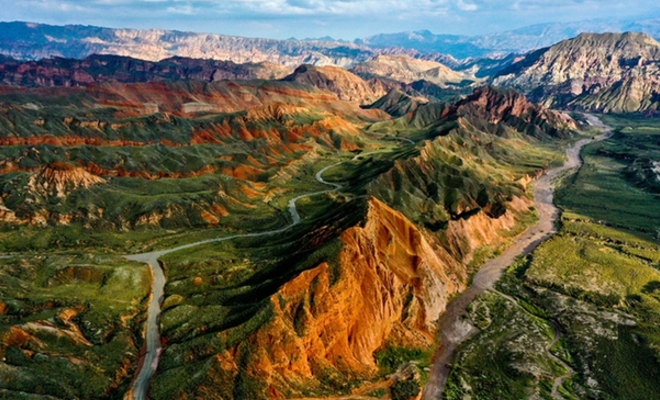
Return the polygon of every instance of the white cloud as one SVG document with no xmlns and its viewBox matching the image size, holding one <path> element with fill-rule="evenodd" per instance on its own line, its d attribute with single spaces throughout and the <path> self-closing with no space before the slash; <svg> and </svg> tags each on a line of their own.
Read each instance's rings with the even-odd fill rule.
<svg viewBox="0 0 660 400">
<path fill-rule="evenodd" d="M 21 20 L 55 24 L 80 23 L 100 26 L 171 29 L 225 33 L 248 36 L 305 37 L 331 36 L 349 39 L 384 32 L 428 30 L 438 33 L 476 34 L 510 29 L 533 24 L 595 18 L 630 18 L 646 12 L 645 18 L 660 16 L 657 0 L 547 0 L 19 0 L 0 0 L 3 12 L 0 20 Z"/>
<path fill-rule="evenodd" d="M 459 0 L 457 4 L 457 6 L 460 10 L 467 11 L 475 11 L 479 8 L 477 4 L 471 3 L 467 3 L 462 0 Z"/>
</svg>

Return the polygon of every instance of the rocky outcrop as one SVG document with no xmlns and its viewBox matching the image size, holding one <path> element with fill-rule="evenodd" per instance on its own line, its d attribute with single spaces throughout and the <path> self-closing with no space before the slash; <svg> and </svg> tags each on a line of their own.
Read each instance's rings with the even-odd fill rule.
<svg viewBox="0 0 660 400">
<path fill-rule="evenodd" d="M 55 162 L 50 164 L 37 173 L 32 175 L 28 181 L 28 186 L 30 190 L 45 196 L 65 197 L 71 192 L 81 187 L 86 188 L 96 185 L 106 183 L 105 179 L 91 174 L 81 167 L 77 167 L 65 162 Z"/>
<path fill-rule="evenodd" d="M 660 43 L 645 34 L 635 33 L 608 33 L 604 34 L 582 34 L 575 38 L 561 42 L 551 47 L 533 52 L 520 61 L 501 71 L 493 80 L 494 84 L 514 87 L 528 93 L 533 101 L 541 101 L 548 105 L 606 112 L 633 112 L 657 109 L 660 105 Z"/>
<path fill-rule="evenodd" d="M 318 379 L 329 371 L 335 371 L 352 376 L 374 377 L 377 372 L 374 353 L 388 344 L 403 346 L 426 347 L 433 344 L 436 320 L 452 295 L 464 289 L 467 276 L 466 268 L 454 258 L 432 237 L 420 230 L 401 214 L 375 199 L 371 198 L 365 225 L 348 229 L 340 236 L 343 246 L 338 259 L 338 266 L 331 266 L 327 261 L 307 271 L 287 283 L 271 298 L 274 314 L 271 320 L 247 340 L 257 352 L 255 364 L 249 366 L 249 373 L 269 383 L 268 393 L 298 391 L 306 385 L 320 386 Z"/>
</svg>

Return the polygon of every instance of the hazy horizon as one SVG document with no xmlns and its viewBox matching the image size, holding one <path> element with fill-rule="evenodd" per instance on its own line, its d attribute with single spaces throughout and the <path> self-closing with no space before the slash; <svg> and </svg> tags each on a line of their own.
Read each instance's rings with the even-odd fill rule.
<svg viewBox="0 0 660 400">
<path fill-rule="evenodd" d="M 537 24 L 587 21 L 591 20 L 616 21 L 623 20 L 660 17 L 660 8 L 655 1 L 644 0 L 630 2 L 616 1 L 562 0 L 558 1 L 524 0 L 511 2 L 500 0 L 423 0 L 415 2 L 360 0 L 98 0 L 91 1 L 73 0 L 60 1 L 46 0 L 28 0 L 20 2 L 0 0 L 3 7 L 2 22 L 20 21 L 58 25 L 73 24 L 101 26 L 113 28 L 176 30 L 279 39 L 294 37 L 300 39 L 331 36 L 336 39 L 352 40 L 382 33 L 428 30 L 436 34 L 477 35 L 506 31 Z"/>
</svg>

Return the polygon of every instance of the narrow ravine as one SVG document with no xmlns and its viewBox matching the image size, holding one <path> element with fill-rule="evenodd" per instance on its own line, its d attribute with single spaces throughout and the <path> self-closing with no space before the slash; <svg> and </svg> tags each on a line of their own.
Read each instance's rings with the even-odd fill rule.
<svg viewBox="0 0 660 400">
<path fill-rule="evenodd" d="M 288 209 L 292 222 L 283 228 L 267 231 L 244 234 L 240 234 L 217 238 L 204 240 L 168 249 L 146 253 L 124 256 L 126 259 L 149 264 L 153 275 L 152 290 L 149 303 L 145 337 L 146 351 L 138 368 L 138 372 L 126 397 L 135 400 L 141 400 L 146 399 L 150 380 L 157 369 L 162 349 L 160 337 L 160 325 L 161 305 L 163 300 L 166 277 L 158 259 L 164 255 L 204 244 L 221 242 L 240 238 L 269 236 L 287 231 L 300 223 L 301 219 L 296 207 L 296 202 L 300 199 L 339 190 L 344 186 L 340 184 L 325 181 L 322 176 L 328 170 L 346 162 L 342 161 L 325 167 L 316 173 L 315 178 L 319 183 L 333 187 L 328 189 L 300 195 L 290 200 L 288 204 Z M 370 152 L 358 154 L 349 161 L 353 161 L 365 156 L 384 152 L 384 149 Z M 406 138 L 406 143 L 415 143 Z"/>
<path fill-rule="evenodd" d="M 584 115 L 591 125 L 602 130 L 602 134 L 592 139 L 582 139 L 566 150 L 567 160 L 563 166 L 550 170 L 533 184 L 536 211 L 540 221 L 518 236 L 514 241 L 501 255 L 486 262 L 475 276 L 470 287 L 450 303 L 438 322 L 439 326 L 438 338 L 439 345 L 434 358 L 429 380 L 423 391 L 422 400 L 441 400 L 455 351 L 462 342 L 474 336 L 479 331 L 463 319 L 469 305 L 480 295 L 494 286 L 506 269 L 515 261 L 516 257 L 529 254 L 536 249 L 538 245 L 556 233 L 555 223 L 561 213 L 553 203 L 554 181 L 565 172 L 582 166 L 582 159 L 580 153 L 583 147 L 595 141 L 603 140 L 611 136 L 612 130 L 593 115 Z"/>
</svg>

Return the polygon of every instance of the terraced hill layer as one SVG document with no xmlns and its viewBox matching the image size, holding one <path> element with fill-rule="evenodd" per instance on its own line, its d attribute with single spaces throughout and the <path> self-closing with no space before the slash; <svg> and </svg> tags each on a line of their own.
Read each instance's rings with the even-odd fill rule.
<svg viewBox="0 0 660 400">
<path fill-rule="evenodd" d="M 275 211 L 267 204 L 290 183 L 300 168 L 320 157 L 319 152 L 337 149 L 354 149 L 365 141 L 358 136 L 359 127 L 386 115 L 337 100 L 333 94 L 294 83 L 252 81 L 214 83 L 192 82 L 165 84 L 99 85 L 82 88 L 26 90 L 13 89 L 3 96 L 0 115 L 2 155 L 0 179 L 5 186 L 2 197 L 4 221 L 34 225 L 79 223 L 110 227 L 163 226 L 217 226 L 230 210 L 241 211 L 233 219 L 256 208 L 266 215 Z M 53 165 L 70 166 L 70 170 L 52 169 Z"/>
</svg>

